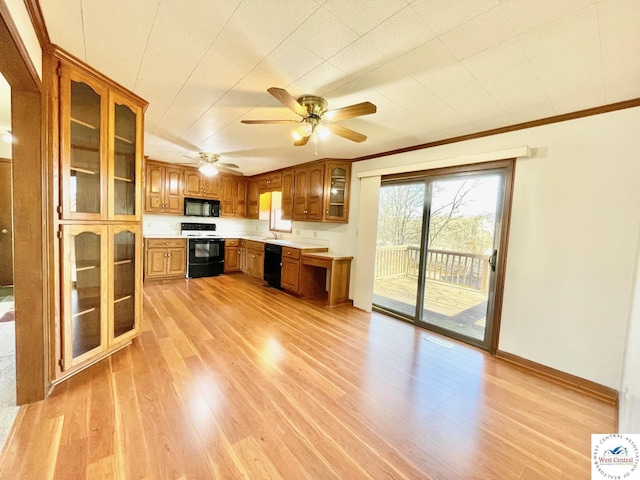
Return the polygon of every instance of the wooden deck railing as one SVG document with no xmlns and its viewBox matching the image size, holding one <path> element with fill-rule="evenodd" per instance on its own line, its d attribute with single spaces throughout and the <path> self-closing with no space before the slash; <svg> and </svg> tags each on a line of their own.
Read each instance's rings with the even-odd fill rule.
<svg viewBox="0 0 640 480">
<path fill-rule="evenodd" d="M 428 279 L 445 283 L 457 285 L 485 292 L 487 291 L 489 274 L 488 256 L 484 255 L 434 249 L 428 251 L 426 275 Z M 375 272 L 375 278 L 379 279 L 403 276 L 417 276 L 419 271 L 420 247 L 413 245 L 403 245 L 401 246 L 380 246 L 376 247 Z"/>
</svg>

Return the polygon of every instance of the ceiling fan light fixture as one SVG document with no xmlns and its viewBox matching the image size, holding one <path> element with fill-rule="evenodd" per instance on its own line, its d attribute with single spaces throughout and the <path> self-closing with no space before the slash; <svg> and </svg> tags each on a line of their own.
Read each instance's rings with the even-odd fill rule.
<svg viewBox="0 0 640 480">
<path fill-rule="evenodd" d="M 213 176 L 218 175 L 219 171 L 213 164 L 209 163 L 203 163 L 199 168 L 199 170 L 203 175 L 208 176 Z"/>
<path fill-rule="evenodd" d="M 322 124 L 318 124 L 315 129 L 316 134 L 320 140 L 325 140 L 329 137 L 331 133 L 330 130 L 323 125 Z"/>
<path fill-rule="evenodd" d="M 293 135 L 294 140 L 298 141 L 305 137 L 309 136 L 312 132 L 312 126 L 308 123 L 304 122 L 306 123 L 303 123 L 292 132 L 292 137 Z"/>
</svg>

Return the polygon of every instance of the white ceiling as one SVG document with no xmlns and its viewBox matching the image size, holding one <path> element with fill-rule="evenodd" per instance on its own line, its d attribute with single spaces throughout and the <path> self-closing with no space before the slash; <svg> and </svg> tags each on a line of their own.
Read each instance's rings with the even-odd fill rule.
<svg viewBox="0 0 640 480">
<path fill-rule="evenodd" d="M 202 150 L 222 154 L 222 160 L 239 164 L 246 176 L 320 158 L 353 158 L 640 97 L 640 0 L 140 0 L 39 0 L 51 41 L 150 102 L 145 119 L 145 154 L 159 160 L 180 162 Z M 330 110 L 367 100 L 377 105 L 378 113 L 339 123 L 369 136 L 364 143 L 355 143 L 335 136 L 315 146 L 294 147 L 289 125 L 241 125 L 241 119 L 300 119 L 265 91 L 272 86 L 285 88 L 295 97 L 309 93 L 327 98 Z"/>
</svg>

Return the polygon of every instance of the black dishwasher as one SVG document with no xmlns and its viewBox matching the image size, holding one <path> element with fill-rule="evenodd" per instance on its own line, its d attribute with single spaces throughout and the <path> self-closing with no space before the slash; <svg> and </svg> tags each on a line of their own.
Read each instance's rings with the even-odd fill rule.
<svg viewBox="0 0 640 480">
<path fill-rule="evenodd" d="M 277 288 L 281 288 L 280 284 L 281 278 L 281 267 L 282 247 L 278 245 L 266 243 L 265 247 L 264 266 L 264 272 L 263 279 L 271 286 Z"/>
</svg>

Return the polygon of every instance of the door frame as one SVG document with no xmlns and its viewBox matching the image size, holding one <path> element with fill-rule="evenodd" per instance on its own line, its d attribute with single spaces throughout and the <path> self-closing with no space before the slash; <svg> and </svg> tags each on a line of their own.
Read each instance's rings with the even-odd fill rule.
<svg viewBox="0 0 640 480">
<path fill-rule="evenodd" d="M 494 298 L 487 301 L 493 303 L 493 317 L 490 328 L 488 344 L 474 341 L 468 337 L 453 335 L 449 331 L 428 323 L 417 320 L 417 316 L 410 322 L 414 325 L 429 329 L 487 350 L 490 354 L 495 355 L 498 349 L 507 258 L 514 180 L 515 174 L 516 158 L 478 163 L 387 175 L 382 177 L 382 182 L 398 180 L 424 179 L 426 177 L 443 177 L 486 172 L 500 169 L 504 170 L 504 187 L 502 211 L 502 217 L 499 240 L 497 247 L 499 253 L 497 259 L 495 274 Z M 423 217 L 423 227 L 422 234 L 424 239 L 426 224 L 429 220 L 428 215 L 429 206 L 425 203 Z M 409 320 L 400 315 L 385 309 L 373 307 L 374 309 L 404 320 Z M 421 265 L 426 259 L 426 253 L 422 247 L 420 261 Z M 418 279 L 418 284 L 424 286 L 422 279 Z M 429 193 L 425 191 L 425 197 Z"/>
<path fill-rule="evenodd" d="M 34 402 L 45 398 L 50 386 L 49 365 L 49 321 L 52 310 L 50 306 L 50 294 L 52 283 L 50 263 L 51 238 L 51 224 L 48 213 L 49 205 L 47 194 L 50 177 L 43 153 L 44 138 L 43 133 L 47 131 L 44 124 L 42 84 L 5 2 L 0 0 L 0 44 L 4 46 L 0 51 L 0 70 L 11 87 L 11 112 L 12 134 L 16 140 L 12 148 L 13 212 L 14 218 L 14 281 L 16 360 L 16 385 L 17 401 L 19 405 Z"/>
</svg>

